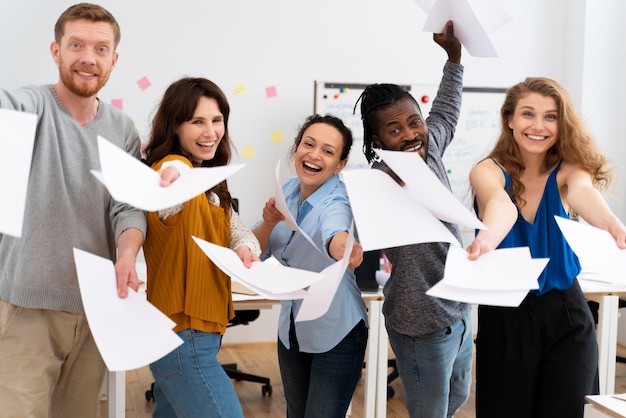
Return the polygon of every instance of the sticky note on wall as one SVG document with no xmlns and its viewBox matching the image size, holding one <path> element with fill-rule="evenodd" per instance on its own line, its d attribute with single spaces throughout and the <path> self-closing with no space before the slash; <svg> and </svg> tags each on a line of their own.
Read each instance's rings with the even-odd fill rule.
<svg viewBox="0 0 626 418">
<path fill-rule="evenodd" d="M 268 98 L 272 98 L 277 96 L 277 91 L 275 86 L 268 86 L 270 87 L 266 87 L 265 92 L 266 90 L 266 97 Z"/>
<path fill-rule="evenodd" d="M 271 136 L 271 142 L 274 143 L 282 143 L 283 141 L 283 135 L 282 131 L 272 131 Z"/>
<path fill-rule="evenodd" d="M 245 96 L 247 93 L 247 88 L 245 84 L 237 83 L 239 84 L 235 84 L 234 90 L 234 94 L 237 96 Z"/>
<path fill-rule="evenodd" d="M 244 146 L 242 150 L 243 158 L 247 159 L 251 159 L 254 158 L 254 147 L 252 146 Z"/>
</svg>

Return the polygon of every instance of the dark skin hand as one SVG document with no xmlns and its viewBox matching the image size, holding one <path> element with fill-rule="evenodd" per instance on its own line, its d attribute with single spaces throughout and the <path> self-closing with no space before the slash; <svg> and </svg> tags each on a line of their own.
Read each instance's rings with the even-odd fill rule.
<svg viewBox="0 0 626 418">
<path fill-rule="evenodd" d="M 461 44 L 458 38 L 455 36 L 454 31 L 453 23 L 450 19 L 446 24 L 445 28 L 443 33 L 437 33 L 433 34 L 433 40 L 444 49 L 447 53 L 449 61 L 456 64 L 460 64 L 461 60 Z"/>
</svg>

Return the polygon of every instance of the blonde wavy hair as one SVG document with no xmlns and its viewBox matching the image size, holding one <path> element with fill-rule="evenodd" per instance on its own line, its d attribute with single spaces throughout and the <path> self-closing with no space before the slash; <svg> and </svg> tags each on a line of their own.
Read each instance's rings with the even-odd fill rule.
<svg viewBox="0 0 626 418">
<path fill-rule="evenodd" d="M 608 160 L 600 151 L 596 144 L 595 140 L 583 123 L 582 119 L 576 111 L 566 90 L 561 84 L 552 79 L 539 77 L 530 77 L 508 89 L 501 110 L 501 132 L 494 148 L 487 157 L 495 159 L 499 164 L 503 166 L 511 178 L 512 188 L 509 192 L 516 205 L 521 208 L 526 203 L 522 197 L 525 188 L 520 179 L 521 174 L 525 168 L 518 146 L 514 139 L 512 130 L 509 126 L 509 120 L 513 115 L 520 99 L 533 92 L 548 97 L 552 97 L 556 103 L 558 114 L 558 139 L 554 146 L 547 151 L 545 165 L 551 166 L 561 159 L 570 163 L 578 164 L 586 171 L 591 174 L 594 185 L 600 189 L 607 189 L 612 177 L 611 169 L 607 167 Z"/>
</svg>

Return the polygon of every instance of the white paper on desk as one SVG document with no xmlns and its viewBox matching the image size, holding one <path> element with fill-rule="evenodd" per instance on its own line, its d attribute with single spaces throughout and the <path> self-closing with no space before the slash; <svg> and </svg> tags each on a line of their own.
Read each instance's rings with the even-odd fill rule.
<svg viewBox="0 0 626 418">
<path fill-rule="evenodd" d="M 550 259 L 544 258 L 532 258 L 528 247 L 504 248 L 491 251 L 474 260 L 469 260 L 467 251 L 459 247 L 450 246 L 446 260 L 443 281 L 450 286 L 480 290 L 523 290 L 527 293 L 530 289 L 538 289 L 538 277 L 545 268 Z"/>
<path fill-rule="evenodd" d="M 460 246 L 459 242 L 445 226 L 425 208 L 413 198 L 386 173 L 377 169 L 342 170 L 342 177 L 347 189 L 361 246 L 366 251 L 427 242 L 447 242 Z"/>
<path fill-rule="evenodd" d="M 37 116 L 33 114 L 0 108 L 0 158 L 0 174 L 3 178 L 0 182 L 0 195 L 11 198 L 4 198 L 0 210 L 0 234 L 6 234 L 20 238 L 22 233 L 28 183 L 32 159 L 32 155 L 37 123 Z"/>
<path fill-rule="evenodd" d="M 474 304 L 509 307 L 518 307 L 528 293 L 528 291 L 522 290 L 494 290 L 470 289 L 463 287 L 452 286 L 445 283 L 444 280 L 442 280 L 425 292 L 427 295 L 444 299 Z"/>
<path fill-rule="evenodd" d="M 352 251 L 354 242 L 353 231 L 353 224 L 349 232 L 344 254 L 342 258 L 329 266 L 323 269 L 321 273 L 325 274 L 325 278 L 313 284 L 309 287 L 294 321 L 299 322 L 315 320 L 324 315 L 328 310 L 332 302 L 349 263 L 350 256 Z"/>
<path fill-rule="evenodd" d="M 237 254 L 233 250 L 206 241 L 194 236 L 193 239 L 206 255 L 210 258 L 212 262 L 233 280 L 237 280 L 255 292 L 270 299 L 297 299 L 305 295 L 303 289 L 324 278 L 324 274 L 284 266 L 280 264 L 266 263 L 257 261 L 253 262 L 250 268 L 246 268 Z"/>
<path fill-rule="evenodd" d="M 578 257 L 582 268 L 581 275 L 588 279 L 594 279 L 609 283 L 626 284 L 626 250 L 618 247 L 615 240 L 609 232 L 582 222 L 573 221 L 559 216 L 555 216 L 556 221 L 569 245 Z"/>
<path fill-rule="evenodd" d="M 375 150 L 382 159 L 405 183 L 404 189 L 418 202 L 439 219 L 449 223 L 458 224 L 476 229 L 487 229 L 485 225 L 456 198 L 432 172 L 418 153 L 380 150 Z"/>
<path fill-rule="evenodd" d="M 168 354 L 183 342 L 173 330 L 175 323 L 151 304 L 142 296 L 131 290 L 125 300 L 117 296 L 117 281 L 113 263 L 109 260 L 78 249 L 74 248 L 74 258 L 82 300 L 88 322 L 96 344 L 109 371 L 121 371 L 139 368 L 155 361 Z"/>
<path fill-rule="evenodd" d="M 139 209 L 147 211 L 157 211 L 172 207 L 185 202 L 203 193 L 242 168 L 244 164 L 214 167 L 203 167 L 193 168 L 184 172 L 170 185 L 166 187 L 160 186 L 160 177 L 159 173 L 99 135 L 98 144 L 101 172 L 91 170 L 92 174 L 106 186 L 112 197 L 118 201 L 127 203 Z"/>
<path fill-rule="evenodd" d="M 284 222 L 289 226 L 291 230 L 300 232 L 307 241 L 319 252 L 325 254 L 315 243 L 311 237 L 307 234 L 298 226 L 296 221 L 289 210 L 286 203 L 280 182 L 280 160 L 279 160 L 276 167 L 275 176 L 275 190 L 274 194 L 275 202 L 275 206 L 283 215 L 285 217 Z"/>
<path fill-rule="evenodd" d="M 513 19 L 494 3 L 487 0 L 415 0 L 420 7 L 429 15 L 422 30 L 434 33 L 442 33 L 448 20 L 453 20 L 455 34 L 471 55 L 477 57 L 498 57 L 497 52 L 490 39 L 489 35 Z"/>
</svg>

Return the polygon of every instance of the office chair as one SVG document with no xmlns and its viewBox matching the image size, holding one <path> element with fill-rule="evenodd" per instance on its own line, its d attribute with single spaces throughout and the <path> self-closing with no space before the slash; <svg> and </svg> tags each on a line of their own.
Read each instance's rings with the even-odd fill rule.
<svg viewBox="0 0 626 418">
<path fill-rule="evenodd" d="M 266 395 L 271 396 L 273 391 L 269 378 L 250 374 L 239 371 L 236 363 L 229 363 L 227 364 L 223 364 L 222 366 L 228 376 L 237 381 L 246 381 L 259 383 L 263 384 L 262 388 L 262 396 Z M 260 310 L 240 310 L 235 312 L 235 317 L 231 320 L 227 326 L 228 327 L 239 325 L 247 325 L 258 318 L 260 314 Z"/>
<path fill-rule="evenodd" d="M 223 364 L 222 366 L 228 377 L 237 381 L 248 381 L 263 384 L 262 389 L 262 397 L 266 395 L 271 396 L 273 391 L 269 378 L 246 373 L 238 370 L 236 363 L 231 363 L 227 364 Z M 247 325 L 258 318 L 260 314 L 260 310 L 240 310 L 235 312 L 235 317 L 228 323 L 227 327 L 242 325 Z M 153 401 L 154 397 L 153 393 L 154 387 L 154 383 L 152 383 L 150 389 L 145 392 L 146 401 Z"/>
</svg>

